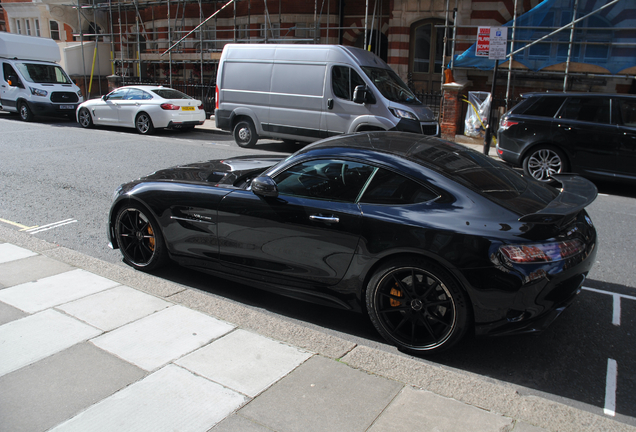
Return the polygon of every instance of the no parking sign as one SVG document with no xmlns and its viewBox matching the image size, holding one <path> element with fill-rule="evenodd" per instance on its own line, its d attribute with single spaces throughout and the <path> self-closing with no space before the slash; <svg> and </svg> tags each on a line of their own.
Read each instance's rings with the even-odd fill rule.
<svg viewBox="0 0 636 432">
<path fill-rule="evenodd" d="M 506 55 L 507 33 L 507 27 L 478 27 L 476 50 L 475 55 L 479 57 L 487 57 L 494 60 L 504 60 Z"/>
</svg>

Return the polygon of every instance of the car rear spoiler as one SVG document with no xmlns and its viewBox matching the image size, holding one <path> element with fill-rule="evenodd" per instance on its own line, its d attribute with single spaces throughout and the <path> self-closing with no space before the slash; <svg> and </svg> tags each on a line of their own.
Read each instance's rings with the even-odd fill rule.
<svg viewBox="0 0 636 432">
<path fill-rule="evenodd" d="M 592 182 L 577 175 L 565 174 L 558 174 L 551 177 L 562 184 L 561 193 L 543 209 L 535 213 L 522 216 L 519 220 L 521 222 L 544 224 L 553 223 L 559 224 L 577 214 L 596 199 L 598 192 L 597 188 Z"/>
</svg>

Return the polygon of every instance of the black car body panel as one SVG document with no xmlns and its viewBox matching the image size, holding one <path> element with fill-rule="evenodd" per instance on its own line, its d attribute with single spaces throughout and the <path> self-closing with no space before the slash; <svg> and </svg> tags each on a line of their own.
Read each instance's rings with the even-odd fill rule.
<svg viewBox="0 0 636 432">
<path fill-rule="evenodd" d="M 119 187 L 109 215 L 109 238 L 114 248 L 119 246 L 115 227 L 118 211 L 134 203 L 143 205 L 158 220 L 170 257 L 181 264 L 294 297 L 357 311 L 364 310 L 365 290 L 373 273 L 390 259 L 415 256 L 435 263 L 449 272 L 467 294 L 477 334 L 501 334 L 536 331 L 549 324 L 574 297 L 594 261 L 597 239 L 595 229 L 583 208 L 596 196 L 596 189 L 587 179 L 564 178 L 561 192 L 551 186 L 527 180 L 503 164 L 461 146 L 435 138 L 395 132 L 373 132 L 331 138 L 306 147 L 290 157 L 244 157 L 186 165 L 163 170 Z M 366 184 L 357 198 L 350 200 L 283 194 L 273 197 L 259 196 L 249 189 L 250 181 L 261 174 L 274 179 L 283 187 L 285 174 L 317 161 L 343 162 L 342 180 Z M 565 260 L 517 265 L 506 261 L 499 250 L 502 245 L 528 245 L 575 239 L 584 246 L 581 252 Z M 391 204 L 372 198 L 373 176 L 361 181 L 353 166 L 370 166 L 379 171 L 407 179 L 403 184 L 416 185 L 418 195 L 409 195 L 412 202 Z M 389 179 L 375 190 L 380 195 L 392 187 Z M 549 217 L 559 218 L 559 223 L 550 223 Z"/>
<path fill-rule="evenodd" d="M 523 166 L 526 159 L 537 149 L 549 147 L 562 153 L 567 170 L 561 171 L 575 173 L 593 179 L 623 180 L 636 181 L 636 95 L 581 93 L 530 93 L 522 95 L 525 99 L 502 116 L 497 137 L 497 150 L 500 158 L 514 166 Z"/>
</svg>

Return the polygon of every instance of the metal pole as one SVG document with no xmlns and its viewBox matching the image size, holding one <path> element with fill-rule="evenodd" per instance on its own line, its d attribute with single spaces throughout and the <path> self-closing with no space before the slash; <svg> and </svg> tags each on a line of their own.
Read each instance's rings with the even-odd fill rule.
<svg viewBox="0 0 636 432">
<path fill-rule="evenodd" d="M 369 0 L 366 0 L 365 14 L 365 18 L 364 37 L 364 47 L 366 50 L 367 45 L 367 41 L 368 21 L 368 16 Z"/>
<path fill-rule="evenodd" d="M 83 38 L 83 32 L 81 22 L 80 4 L 78 0 L 77 6 L 78 14 L 78 25 L 80 37 L 80 41 L 82 49 L 83 72 L 84 90 L 84 94 L 86 94 L 88 100 L 89 96 L 88 91 L 86 84 L 86 71 L 85 58 Z"/>
<path fill-rule="evenodd" d="M 573 44 L 575 29 L 574 23 L 575 23 L 578 6 L 578 0 L 575 0 L 573 11 L 573 15 L 571 27 L 570 32 L 570 38 L 568 48 L 568 54 L 566 64 L 563 87 L 563 91 L 565 92 L 567 91 L 568 77 L 570 66 L 571 56 L 572 52 Z"/>
<path fill-rule="evenodd" d="M 494 96 L 496 84 L 498 68 L 499 60 L 496 60 L 493 75 L 491 93 L 491 102 L 488 117 L 488 123 L 486 127 L 484 142 L 483 151 L 485 155 L 489 155 L 490 145 L 490 141 L 492 134 L 493 111 L 494 101 Z"/>
<path fill-rule="evenodd" d="M 171 17 L 170 4 L 170 0 L 168 0 L 167 14 L 168 28 L 168 44 L 169 46 L 172 42 L 171 35 L 172 37 L 171 26 L 171 22 L 170 24 Z M 170 50 L 169 54 L 169 58 L 168 60 L 169 64 L 168 68 L 169 74 L 168 83 L 169 81 L 169 86 L 172 87 L 172 53 Z"/>
<path fill-rule="evenodd" d="M 512 70 L 513 56 L 510 56 L 508 60 L 508 72 L 506 92 L 505 109 L 508 110 L 510 95 L 510 85 L 512 74 Z M 516 28 L 517 10 L 518 1 L 515 0 L 514 7 L 514 14 L 512 27 L 511 44 L 511 53 L 514 49 L 515 33 Z"/>
<path fill-rule="evenodd" d="M 317 1 L 319 0 L 315 0 L 314 17 L 314 44 L 317 44 L 319 39 L 319 25 L 317 19 Z"/>
<path fill-rule="evenodd" d="M 455 7 L 453 11 L 453 19 L 454 23 L 453 32 L 453 40 L 451 52 L 451 70 L 453 70 L 454 66 L 454 60 L 456 43 L 457 21 L 458 4 L 458 0 L 455 0 Z"/>
<path fill-rule="evenodd" d="M 449 6 L 450 0 L 446 0 L 446 5 L 445 24 L 444 31 L 443 48 L 441 78 L 441 84 L 440 91 L 445 83 L 445 59 L 446 55 L 448 30 L 449 18 Z"/>
</svg>

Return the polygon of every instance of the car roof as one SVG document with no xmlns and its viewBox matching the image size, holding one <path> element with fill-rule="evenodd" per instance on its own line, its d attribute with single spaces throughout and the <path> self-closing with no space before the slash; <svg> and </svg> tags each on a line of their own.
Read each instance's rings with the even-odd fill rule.
<svg viewBox="0 0 636 432">
<path fill-rule="evenodd" d="M 606 93 L 577 92 L 531 92 L 527 93 L 524 93 L 520 96 L 524 98 L 535 97 L 598 97 L 605 98 L 612 97 L 631 98 L 636 99 L 636 95 L 630 94 Z"/>
</svg>

